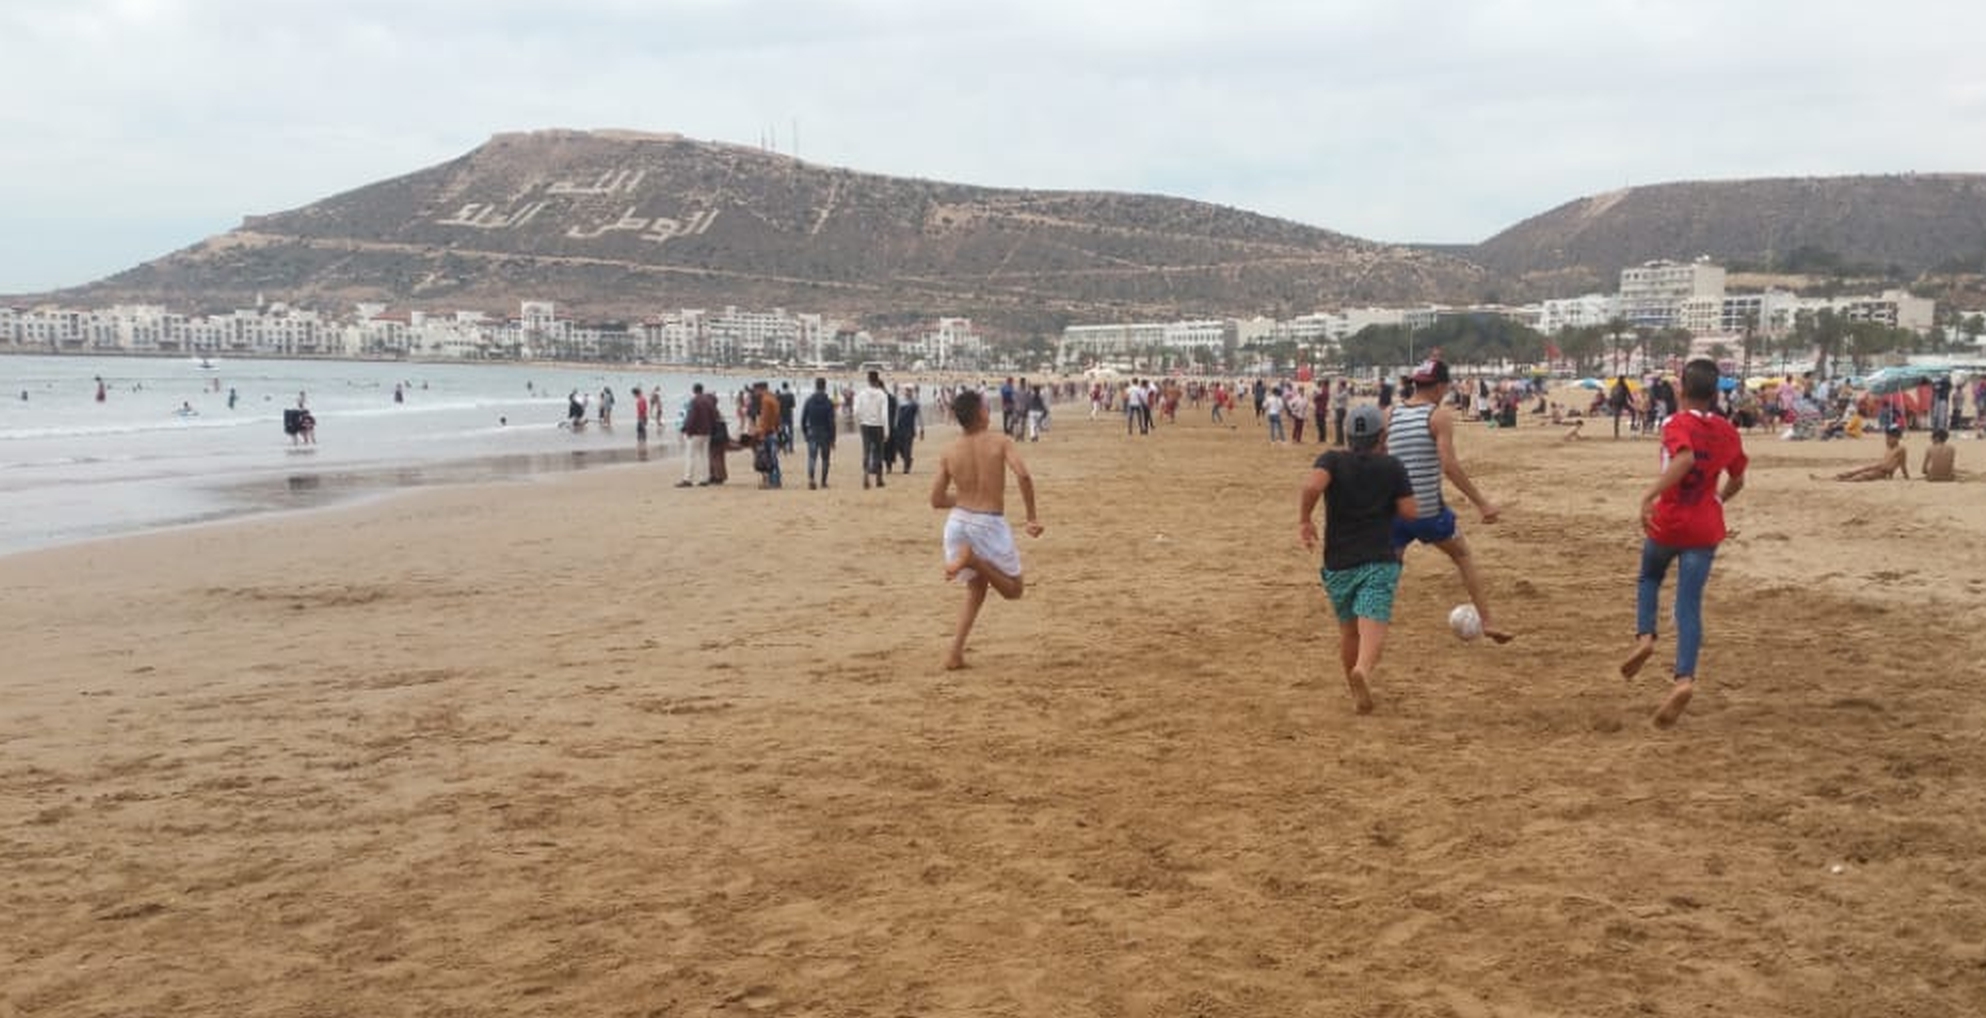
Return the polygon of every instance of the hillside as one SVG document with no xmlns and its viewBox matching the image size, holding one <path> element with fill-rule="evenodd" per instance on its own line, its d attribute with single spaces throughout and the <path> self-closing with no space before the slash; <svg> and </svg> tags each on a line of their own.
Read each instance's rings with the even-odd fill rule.
<svg viewBox="0 0 1986 1018">
<path fill-rule="evenodd" d="M 147 300 L 202 307 L 229 306 L 260 295 L 328 307 L 364 299 L 509 311 L 521 297 L 555 299 L 580 317 L 631 317 L 671 308 L 734 305 L 825 311 L 885 322 L 964 314 L 1007 329 L 1053 329 L 1069 318 L 1290 314 L 1333 303 L 1475 298 L 1486 283 L 1481 268 L 1452 256 L 1377 243 L 1202 202 L 1146 195 L 994 189 L 876 175 L 809 164 L 775 153 L 666 135 L 555 130 L 501 135 L 454 161 L 338 195 L 297 210 L 247 218 L 241 228 L 58 297 L 64 300 Z"/>
<path fill-rule="evenodd" d="M 1575 200 L 1517 224 L 1463 254 L 1530 296 L 1613 289 L 1622 267 L 1657 258 L 1686 259 L 1704 255 L 1727 265 L 1773 271 L 1875 275 L 1907 280 L 1931 271 L 1957 269 L 1978 274 L 1986 260 L 1986 175 L 1900 175 L 1673 183 L 1632 188 Z"/>
</svg>

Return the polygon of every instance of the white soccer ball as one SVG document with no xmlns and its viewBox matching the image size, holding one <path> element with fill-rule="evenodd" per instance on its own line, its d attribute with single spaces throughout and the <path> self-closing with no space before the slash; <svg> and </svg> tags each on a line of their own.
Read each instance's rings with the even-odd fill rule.
<svg viewBox="0 0 1986 1018">
<path fill-rule="evenodd" d="M 1456 636 L 1465 641 L 1472 641 L 1482 636 L 1483 628 L 1481 619 L 1474 605 L 1469 602 L 1457 606 L 1451 611 L 1448 621 Z"/>
</svg>

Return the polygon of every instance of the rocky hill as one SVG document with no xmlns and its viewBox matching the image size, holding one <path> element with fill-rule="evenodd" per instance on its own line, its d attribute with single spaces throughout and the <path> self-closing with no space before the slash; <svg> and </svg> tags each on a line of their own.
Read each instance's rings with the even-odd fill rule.
<svg viewBox="0 0 1986 1018">
<path fill-rule="evenodd" d="M 1480 263 L 1521 294 L 1536 296 L 1613 289 L 1621 268 L 1659 257 L 1680 260 L 1706 255 L 1726 265 L 1768 272 L 1885 276 L 1902 282 L 1930 272 L 1980 273 L 1986 266 L 1986 175 L 1898 175 L 1674 183 L 1631 188 L 1576 200 L 1513 226 L 1472 249 L 1454 252 Z"/>
<path fill-rule="evenodd" d="M 1161 316 L 1291 314 L 1334 303 L 1477 298 L 1486 284 L 1483 269 L 1451 255 L 1365 241 L 1305 225 L 1194 201 L 1134 194 L 1008 190 L 888 177 L 805 163 L 776 153 L 667 135 L 557 130 L 499 135 L 458 159 L 285 212 L 248 218 L 235 230 L 57 298 L 67 300 L 146 300 L 198 307 L 232 306 L 258 295 L 327 307 L 363 300 L 510 311 L 521 297 L 555 299 L 576 315 L 598 319 L 631 317 L 671 308 L 733 305 L 824 311 L 882 321 L 964 314 L 1010 330 L 1053 330 L 1067 320 Z"/>
</svg>

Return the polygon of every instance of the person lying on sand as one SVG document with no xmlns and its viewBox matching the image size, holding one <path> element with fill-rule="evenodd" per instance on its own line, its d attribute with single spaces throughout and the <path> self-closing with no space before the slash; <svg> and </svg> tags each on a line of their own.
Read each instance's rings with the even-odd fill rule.
<svg viewBox="0 0 1986 1018">
<path fill-rule="evenodd" d="M 1842 472 L 1833 476 L 1831 480 L 1839 482 L 1860 482 L 1890 479 L 1900 471 L 1903 479 L 1908 480 L 1907 451 L 1902 444 L 1903 429 L 1893 426 L 1885 433 L 1886 450 L 1881 460 L 1874 464 Z M 1816 475 L 1809 475 L 1816 480 L 1823 479 Z"/>
</svg>

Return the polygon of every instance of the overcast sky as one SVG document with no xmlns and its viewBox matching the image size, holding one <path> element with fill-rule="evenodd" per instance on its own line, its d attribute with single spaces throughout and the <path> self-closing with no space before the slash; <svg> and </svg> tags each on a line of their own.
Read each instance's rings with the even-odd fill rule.
<svg viewBox="0 0 1986 1018">
<path fill-rule="evenodd" d="M 243 215 L 278 211 L 453 158 L 503 130 L 624 127 L 755 145 L 770 132 L 805 159 L 869 171 L 998 186 L 1149 191 L 1227 204 L 1379 240 L 1472 242 L 1565 201 L 1637 183 L 1760 176 L 1986 170 L 1986 5 L 1940 0 L 1840 3 L 1829 0 L 1461 0 L 1457 2 L 1294 0 L 336 0 L 5 0 L 0 26 L 0 294 L 81 284 L 237 226 Z"/>
</svg>

